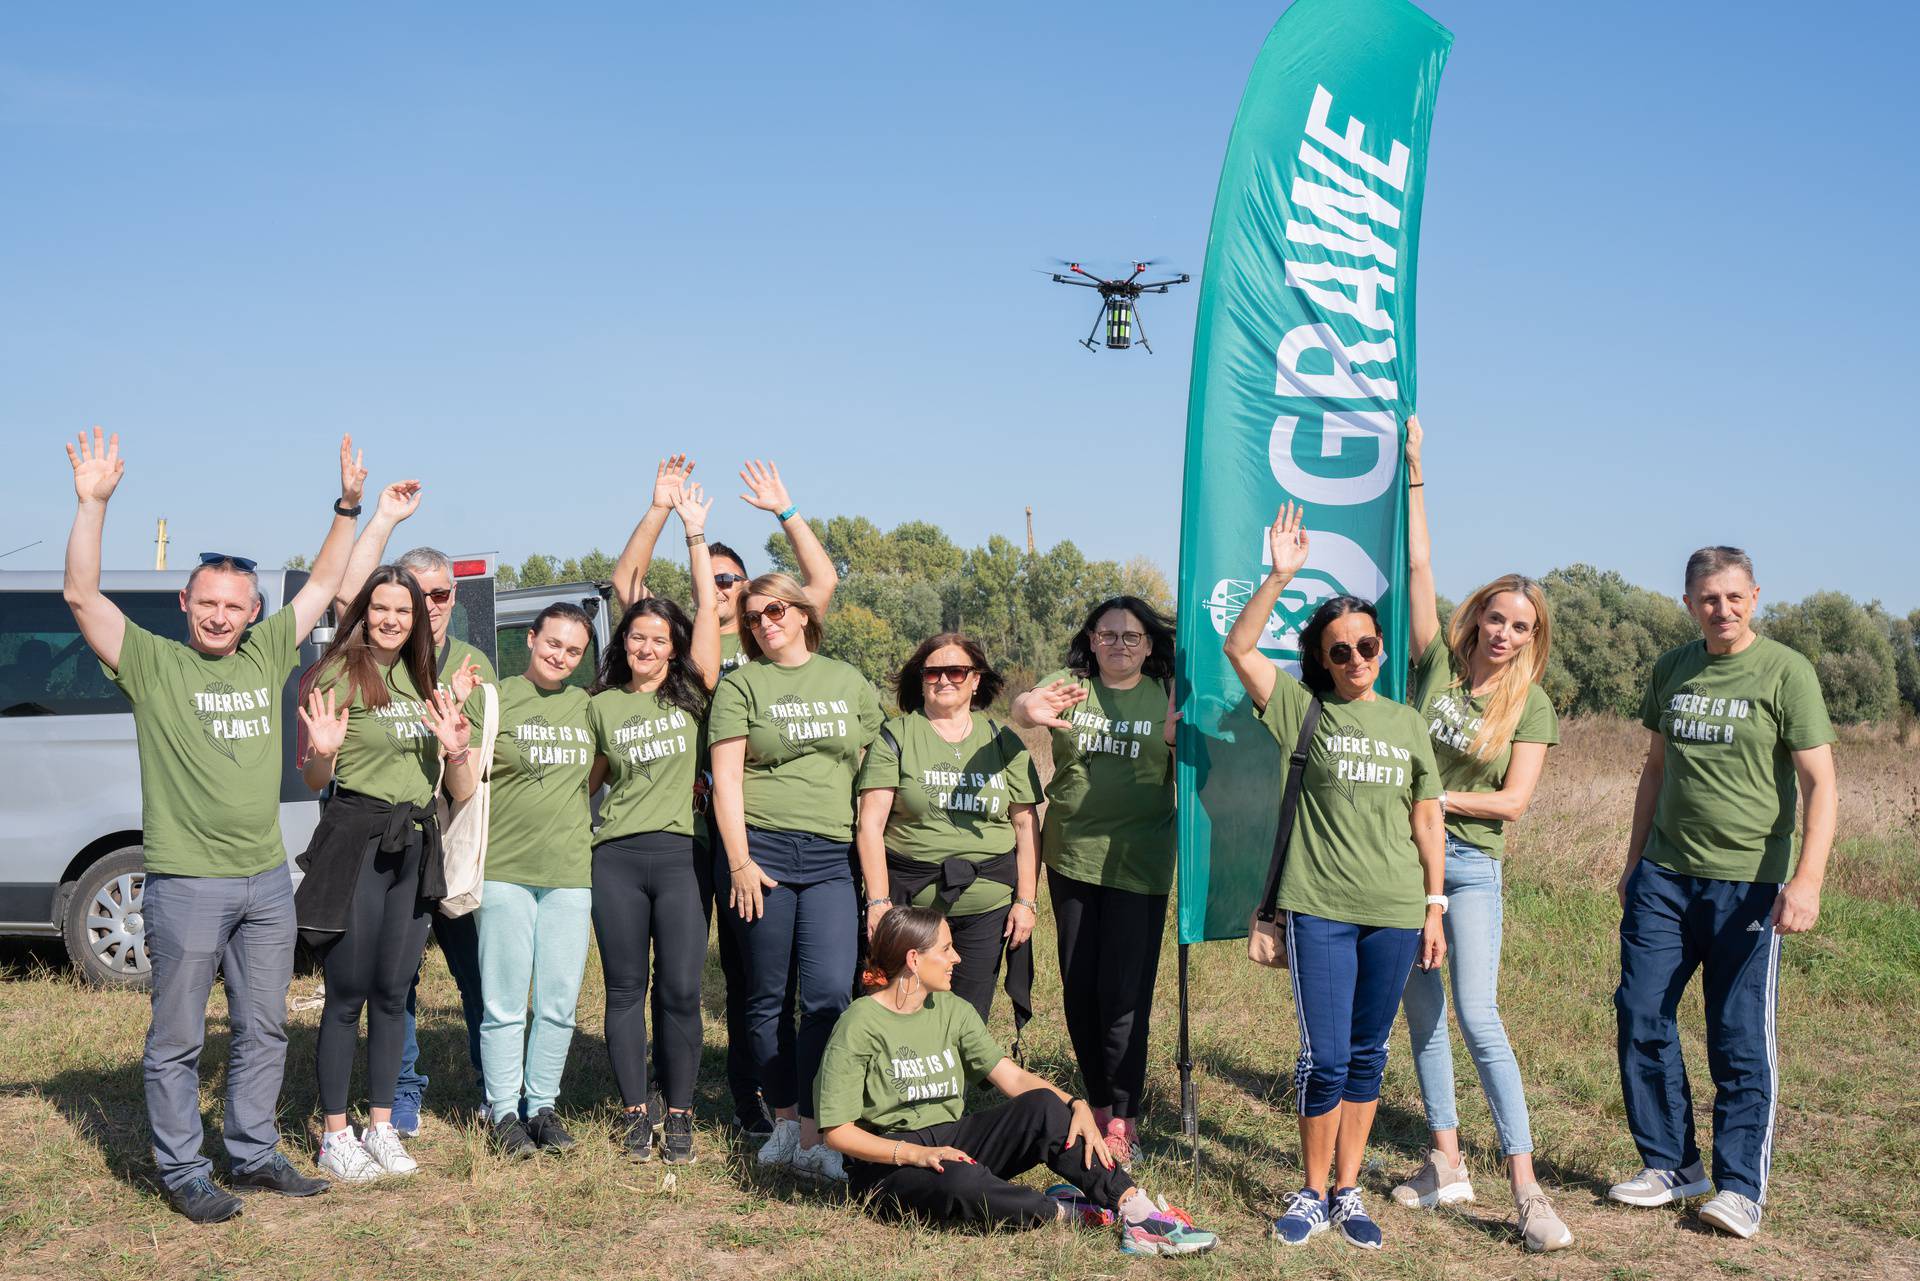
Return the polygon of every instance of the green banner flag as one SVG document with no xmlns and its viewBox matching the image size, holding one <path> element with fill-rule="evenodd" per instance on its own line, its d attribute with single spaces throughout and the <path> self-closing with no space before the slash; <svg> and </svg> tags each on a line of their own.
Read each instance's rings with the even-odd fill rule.
<svg viewBox="0 0 1920 1281">
<path fill-rule="evenodd" d="M 1269 863 L 1285 754 L 1260 721 L 1221 651 L 1223 637 L 1267 570 L 1265 532 L 1282 500 L 1306 507 L 1312 557 L 1284 594 L 1261 639 L 1263 652 L 1298 673 L 1298 632 L 1321 601 L 1342 592 L 1378 602 L 1387 642 L 1380 692 L 1404 698 L 1407 665 L 1404 421 L 1414 406 L 1415 267 L 1426 152 L 1435 95 L 1452 36 L 1406 0 L 1297 0 L 1276 23 L 1256 60 L 1228 143 L 1202 277 L 1190 393 L 1183 499 L 1177 666 L 1184 718 L 1178 753 L 1180 942 L 1243 937 Z"/>
</svg>

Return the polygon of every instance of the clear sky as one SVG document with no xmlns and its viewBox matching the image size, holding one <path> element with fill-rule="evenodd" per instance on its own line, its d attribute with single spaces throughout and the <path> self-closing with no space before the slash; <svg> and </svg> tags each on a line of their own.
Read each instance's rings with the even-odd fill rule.
<svg viewBox="0 0 1920 1281">
<path fill-rule="evenodd" d="M 1141 308 L 1158 355 L 1083 351 L 1092 298 L 1030 271 L 1057 256 L 1108 262 L 1159 254 L 1198 275 L 1226 136 L 1251 62 L 1282 4 L 780 4 L 77 5 L 21 2 L 0 11 L 0 550 L 44 539 L 0 568 L 56 568 L 73 506 L 60 439 L 95 421 L 121 432 L 130 470 L 109 520 L 108 566 L 150 565 L 154 517 L 168 516 L 176 554 L 219 548 L 274 562 L 314 548 L 326 524 L 338 432 L 351 429 L 379 479 L 423 477 L 428 501 L 400 539 L 507 556 L 617 549 L 643 505 L 654 459 L 687 448 L 725 494 L 713 533 L 755 547 L 772 523 L 731 498 L 739 458 L 776 457 L 805 511 L 935 520 L 964 543 L 1019 533 L 1030 502 L 1042 544 L 1070 537 L 1092 556 L 1147 556 L 1174 570 L 1195 285 Z M 1904 387 L 1919 354 L 1903 301 L 1916 293 L 1913 55 L 1920 24 L 1904 4 L 1578 4 L 1432 0 L 1457 39 L 1437 100 L 1419 279 L 1420 382 L 1440 587 L 1455 597 L 1491 574 L 1589 561 L 1666 590 L 1694 545 L 1728 540 L 1752 550 L 1771 598 L 1833 587 L 1904 610 L 1920 605 L 1911 552 L 1920 445 Z"/>
</svg>

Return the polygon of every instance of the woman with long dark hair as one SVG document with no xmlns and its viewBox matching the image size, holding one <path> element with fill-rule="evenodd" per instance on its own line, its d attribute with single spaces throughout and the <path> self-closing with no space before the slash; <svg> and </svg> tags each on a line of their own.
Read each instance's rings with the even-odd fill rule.
<svg viewBox="0 0 1920 1281">
<path fill-rule="evenodd" d="M 1196 1229 L 1185 1212 L 1156 1203 L 1111 1159 L 1089 1105 L 1019 1066 L 995 1043 L 972 1005 L 951 991 L 959 958 L 948 919 L 933 909 L 900 906 L 887 914 L 874 929 L 864 984 L 874 991 L 853 1003 L 835 1026 L 818 1077 L 818 1116 L 827 1144 L 847 1158 L 851 1191 L 876 1212 L 943 1224 L 1029 1228 L 1063 1221 L 1101 1227 L 1119 1221 L 1120 1247 L 1126 1254 L 1180 1255 L 1204 1252 L 1217 1242 L 1213 1234 Z M 963 1115 L 966 1090 L 984 1079 L 1009 1101 L 982 1113 Z M 1042 1163 L 1066 1181 L 1044 1192 L 1009 1181 Z"/>
<path fill-rule="evenodd" d="M 1278 906 L 1287 912 L 1289 958 L 1301 1043 L 1296 1075 L 1304 1184 L 1272 1227 L 1276 1240 L 1295 1246 L 1333 1225 L 1352 1246 L 1379 1248 L 1382 1233 L 1364 1209 L 1357 1183 L 1378 1103 L 1388 1038 L 1410 968 L 1436 969 L 1445 955 L 1442 828 L 1439 775 L 1425 724 L 1411 707 L 1378 696 L 1374 683 L 1388 656 L 1374 605 L 1344 594 L 1321 602 L 1301 634 L 1302 676 L 1296 681 L 1256 648 L 1283 590 L 1308 559 L 1304 512 L 1288 502 L 1269 531 L 1270 573 L 1238 616 L 1224 643 L 1225 654 L 1285 756 L 1293 751 L 1315 702 L 1322 708 L 1308 750 L 1295 823 L 1279 889 Z"/>
<path fill-rule="evenodd" d="M 1040 792 L 1038 774 L 1020 736 L 979 713 L 994 702 L 1004 684 L 976 641 L 951 631 L 923 640 L 898 673 L 895 698 L 902 713 L 883 725 L 860 770 L 857 846 L 865 885 L 868 932 L 897 904 L 934 907 L 946 914 L 961 961 L 953 989 L 987 1019 L 1003 953 L 1023 983 L 1008 979 L 1018 1006 L 1031 1000 L 1031 958 L 1026 949 L 1035 923 L 1038 864 L 1034 811 Z"/>
<path fill-rule="evenodd" d="M 395 565 L 376 569 L 346 609 L 332 641 L 311 674 L 301 717 L 310 745 L 301 776 L 311 788 L 336 787 L 300 865 L 305 873 L 296 901 L 302 930 L 322 952 L 326 994 L 316 1046 L 317 1076 L 324 1126 L 319 1165 L 341 1181 L 358 1182 L 417 1169 L 391 1119 L 404 1035 L 406 1002 L 431 924 L 429 894 L 440 881 L 439 839 L 432 797 L 442 778 L 455 801 L 471 796 L 477 775 L 469 745 L 470 727 L 457 698 L 437 689 L 431 628 L 423 595 L 411 575 Z M 367 1009 L 369 1124 L 357 1139 L 347 1121 L 348 1096 L 362 1009 Z"/>
<path fill-rule="evenodd" d="M 694 1161 L 691 1107 L 702 1041 L 700 995 L 707 934 L 694 842 L 694 787 L 703 722 L 721 658 L 712 566 L 703 531 L 711 500 L 702 503 L 700 485 L 686 482 L 676 489 L 673 506 L 685 529 L 696 607 L 695 622 L 672 600 L 645 596 L 628 607 L 617 624 L 591 692 L 589 715 L 596 755 L 588 790 L 608 784 L 592 855 L 592 916 L 604 969 L 606 1043 L 624 1106 L 619 1142 L 630 1160 L 650 1159 L 655 1125 L 663 1128 L 662 1155 L 669 1164 Z M 654 1040 L 666 1115 L 650 1116 L 648 997 L 650 979 L 657 993 Z"/>
<path fill-rule="evenodd" d="M 1175 857 L 1173 747 L 1175 730 L 1173 625 L 1147 602 L 1124 594 L 1096 604 L 1070 643 L 1065 667 L 1013 702 L 1015 724 L 1050 728 L 1055 772 L 1045 792 L 1049 803 L 1041 845 L 1054 909 L 1065 1019 L 1086 1088 L 1109 1148 L 1124 1165 L 1132 1160 L 1143 1101 L 1150 1013 Z"/>
</svg>

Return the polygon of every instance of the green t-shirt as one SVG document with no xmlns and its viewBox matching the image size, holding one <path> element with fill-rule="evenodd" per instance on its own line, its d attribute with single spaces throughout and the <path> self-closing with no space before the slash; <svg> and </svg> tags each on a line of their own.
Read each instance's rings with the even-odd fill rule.
<svg viewBox="0 0 1920 1281">
<path fill-rule="evenodd" d="M 147 872 L 200 877 L 246 877 L 267 871 L 287 860 L 278 815 L 282 775 L 282 710 L 279 696 L 286 678 L 299 665 L 297 625 L 291 607 L 284 607 L 246 631 L 234 653 L 216 659 L 126 621 L 118 669 L 101 669 L 129 698 L 134 710 L 143 809 L 142 836 Z"/>
<path fill-rule="evenodd" d="M 1482 725 L 1487 698 L 1472 696 L 1464 683 L 1454 685 L 1459 668 L 1441 633 L 1437 634 L 1415 664 L 1412 703 L 1426 723 L 1441 774 L 1442 789 L 1451 792 L 1496 792 L 1502 787 L 1511 761 L 1511 742 L 1558 744 L 1557 718 L 1550 700 L 1539 684 L 1532 684 L 1510 742 L 1495 755 L 1484 759 L 1473 754 L 1469 746 Z M 1446 831 L 1497 859 L 1504 853 L 1504 821 L 1448 814 Z"/>
<path fill-rule="evenodd" d="M 722 632 L 720 635 L 721 657 L 719 676 L 723 676 L 729 672 L 745 664 L 748 660 L 742 648 L 738 632 Z"/>
<path fill-rule="evenodd" d="M 1384 698 L 1347 702 L 1327 695 L 1308 755 L 1278 901 L 1282 909 L 1358 925 L 1418 929 L 1425 921 L 1425 880 L 1410 824 L 1414 802 L 1436 798 L 1442 789 L 1432 747 L 1420 714 L 1404 704 Z M 1281 768 L 1274 781 L 1275 806 L 1285 781 L 1285 760 L 1293 750 L 1313 695 L 1298 681 L 1282 672 L 1260 717 L 1282 745 Z"/>
<path fill-rule="evenodd" d="M 710 760 L 710 735 L 703 730 L 698 767 L 698 794 L 696 803 L 695 828 L 695 840 L 703 844 L 709 842 L 711 769 Z M 737 632 L 722 632 L 720 638 L 722 655 L 719 676 L 723 676 L 747 661 Z"/>
<path fill-rule="evenodd" d="M 645 832 L 693 834 L 693 791 L 700 740 L 699 720 L 660 697 L 657 691 L 631 692 L 616 687 L 592 696 L 589 714 L 596 752 L 606 759 L 608 792 L 600 807 L 601 825 L 593 838 L 597 843 Z"/>
<path fill-rule="evenodd" d="M 884 837 L 887 849 L 921 863 L 939 863 L 956 856 L 979 863 L 1013 850 L 1012 806 L 1036 804 L 1040 794 L 1038 775 L 1025 745 L 1015 732 L 974 713 L 970 733 L 958 744 L 942 739 L 923 712 L 912 712 L 888 721 L 869 749 L 858 776 L 858 790 L 895 789 Z M 968 916 L 1007 907 L 1012 900 L 1013 888 L 995 881 L 977 880 L 956 899 L 951 915 Z M 912 902 L 917 906 L 934 905 L 938 884 L 927 886 Z M 898 754 L 887 742 L 889 732 L 899 745 Z"/>
<path fill-rule="evenodd" d="M 1801 654 L 1762 635 L 1736 654 L 1713 656 L 1699 640 L 1671 650 L 1658 659 L 1641 709 L 1642 724 L 1665 739 L 1664 774 L 1644 857 L 1679 874 L 1739 882 L 1783 883 L 1791 876 L 1797 856 L 1797 778 L 1791 754 L 1836 741 L 1813 666 Z"/>
<path fill-rule="evenodd" d="M 920 1010 L 905 1014 L 889 1009 L 873 996 L 857 998 L 838 1018 L 822 1056 L 815 1084 L 816 1118 L 822 1131 L 852 1122 L 874 1134 L 918 1130 L 958 1120 L 963 1115 L 966 1089 L 989 1074 L 1005 1056 L 970 1003 L 949 992 L 931 993 Z"/>
<path fill-rule="evenodd" d="M 591 830 L 587 784 L 595 749 L 587 693 L 576 685 L 545 691 L 523 675 L 506 678 L 499 686 L 499 728 L 492 764 L 492 790 L 485 878 L 544 888 L 589 888 L 591 884 Z"/>
<path fill-rule="evenodd" d="M 1045 791 L 1049 804 L 1043 828 L 1042 857 L 1048 866 L 1075 880 L 1151 895 L 1168 894 L 1173 881 L 1176 852 L 1174 750 L 1165 738 L 1169 691 L 1159 681 L 1143 677 L 1133 688 L 1118 690 L 1063 670 L 1042 678 L 1040 687 L 1065 679 L 1089 690 L 1089 698 L 1063 713 L 1072 728 L 1050 730 L 1055 772 Z"/>
<path fill-rule="evenodd" d="M 883 718 L 873 686 L 851 664 L 814 654 L 797 667 L 783 667 L 764 659 L 747 663 L 723 677 L 715 691 L 708 724 L 710 742 L 746 738 L 743 783 L 746 824 L 767 830 L 808 832 L 837 841 L 851 840 L 853 824 L 853 785 L 862 750 L 872 741 Z"/>
<path fill-rule="evenodd" d="M 344 699 L 349 709 L 346 736 L 335 760 L 334 777 L 340 787 L 393 804 L 410 803 L 423 808 L 431 802 L 439 779 L 440 759 L 438 740 L 423 719 L 430 713 L 403 661 L 394 663 L 382 672 L 389 696 L 386 705 L 371 709 L 353 688 L 342 665 L 334 664 L 315 685 L 316 692 L 335 691 L 336 703 Z"/>
</svg>

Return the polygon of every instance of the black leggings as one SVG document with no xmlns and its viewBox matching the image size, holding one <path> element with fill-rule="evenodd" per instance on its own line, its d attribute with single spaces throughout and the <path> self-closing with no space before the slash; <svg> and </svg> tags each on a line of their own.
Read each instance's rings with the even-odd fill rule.
<svg viewBox="0 0 1920 1281">
<path fill-rule="evenodd" d="M 322 1112 L 331 1115 L 346 1113 L 362 1009 L 367 1011 L 368 1039 L 367 1097 L 370 1108 L 391 1108 L 406 1034 L 406 1004 L 431 925 L 429 905 L 419 897 L 422 845 L 421 831 L 414 826 L 403 851 L 381 854 L 377 835 L 367 843 L 345 931 L 324 953 L 325 1000 L 317 1038 L 317 1080 Z"/>
<path fill-rule="evenodd" d="M 972 1004 L 984 1023 L 990 1014 L 1005 946 L 1004 932 L 1011 905 L 971 915 L 947 918 L 960 963 L 952 975 L 952 992 Z"/>
<path fill-rule="evenodd" d="M 1132 1119 L 1140 1116 L 1145 1078 L 1150 1013 L 1168 899 L 1079 881 L 1048 868 L 1048 880 L 1056 924 L 1065 1021 L 1085 1085 L 1088 1102 L 1095 1108 L 1110 1107 L 1116 1118 Z"/>
<path fill-rule="evenodd" d="M 895 1167 L 856 1160 L 847 1161 L 850 1190 L 856 1196 L 872 1192 L 870 1206 L 876 1213 L 922 1219 L 931 1223 L 1031 1227 L 1053 1222 L 1059 1213 L 1057 1202 L 1041 1191 L 1007 1181 L 1042 1163 L 1103 1207 L 1114 1209 L 1135 1183 L 1117 1164 L 1110 1171 L 1095 1158 L 1089 1170 L 1082 1142 L 1065 1148 L 1071 1116 L 1069 1105 L 1048 1089 L 1034 1089 L 990 1110 L 922 1130 L 891 1133 L 884 1138 L 932 1146 L 953 1146 L 973 1157 L 975 1165 L 951 1160 L 942 1171 L 910 1166 Z"/>
<path fill-rule="evenodd" d="M 592 859 L 592 916 L 601 956 L 606 990 L 605 1035 L 616 1080 L 626 1107 L 642 1107 L 649 1103 L 650 1070 L 646 1019 L 650 978 L 654 987 L 656 1054 L 662 1091 L 669 1108 L 691 1108 L 702 1043 L 700 995 L 707 934 L 692 836 L 649 831 L 596 845 Z"/>
</svg>

